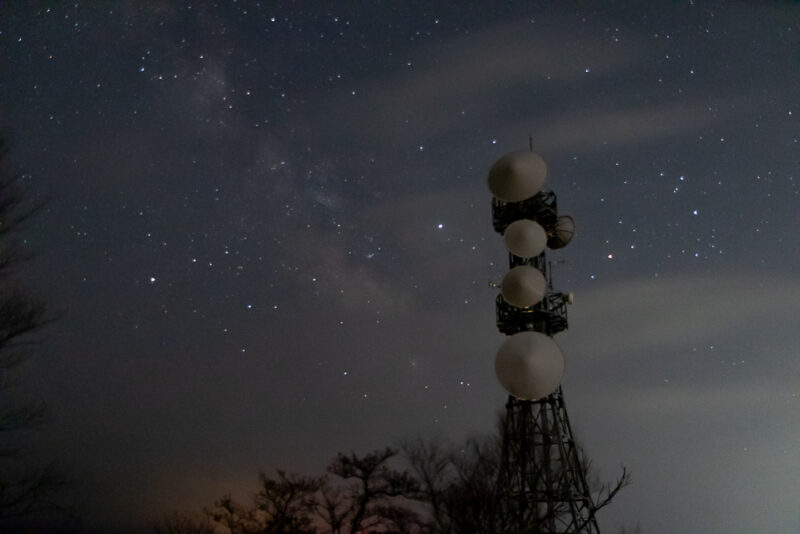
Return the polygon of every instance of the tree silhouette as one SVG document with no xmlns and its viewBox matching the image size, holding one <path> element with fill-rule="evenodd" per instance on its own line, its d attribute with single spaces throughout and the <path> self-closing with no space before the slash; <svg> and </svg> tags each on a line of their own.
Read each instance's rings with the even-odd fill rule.
<svg viewBox="0 0 800 534">
<path fill-rule="evenodd" d="M 264 526 L 257 518 L 254 509 L 249 509 L 235 502 L 228 493 L 215 502 L 213 508 L 208 509 L 204 509 L 206 519 L 223 526 L 232 534 L 247 534 L 260 532 L 264 532 Z M 182 518 L 184 524 L 190 529 L 183 532 L 194 532 L 194 529 L 205 523 L 192 522 L 188 515 Z"/>
<path fill-rule="evenodd" d="M 343 479 L 353 481 L 350 491 L 352 511 L 349 528 L 351 534 L 379 523 L 381 518 L 387 519 L 386 514 L 389 513 L 398 517 L 390 502 L 391 498 L 415 496 L 418 492 L 418 482 L 407 472 L 394 470 L 387 465 L 388 460 L 398 454 L 395 449 L 387 447 L 382 451 L 376 451 L 359 458 L 354 452 L 348 455 L 340 453 L 329 465 L 328 472 L 336 475 Z"/>
<path fill-rule="evenodd" d="M 323 487 L 323 479 L 296 475 L 289 475 L 278 469 L 276 478 L 271 478 L 262 472 L 259 476 L 261 487 L 255 498 L 256 508 L 265 515 L 266 526 L 263 532 L 270 534 L 313 534 L 311 514 L 316 506 L 315 494 Z"/>
<path fill-rule="evenodd" d="M 315 511 L 317 515 L 327 526 L 331 534 L 342 534 L 348 518 L 352 511 L 351 503 L 347 494 L 343 488 L 335 487 L 328 485 L 326 480 L 326 484 L 321 489 L 315 504 Z"/>
<path fill-rule="evenodd" d="M 495 534 L 517 534 L 530 531 L 531 526 L 527 518 L 520 519 L 515 512 L 516 496 L 499 484 L 498 476 L 502 457 L 502 442 L 497 435 L 478 439 L 471 439 L 463 446 L 456 448 L 447 448 L 441 442 L 417 440 L 404 445 L 403 450 L 420 488 L 419 502 L 425 506 L 423 516 L 427 518 L 424 531 L 439 534 L 465 534 L 473 532 L 483 532 Z M 609 504 L 620 490 L 630 484 L 631 477 L 623 466 L 621 475 L 612 483 L 593 482 L 592 508 L 590 512 L 592 516 Z M 583 470 L 591 470 L 591 462 L 579 448 Z"/>
<path fill-rule="evenodd" d="M 15 394 L 16 378 L 20 368 L 29 358 L 35 345 L 34 334 L 55 318 L 47 315 L 45 304 L 19 288 L 15 275 L 17 267 L 28 258 L 20 246 L 20 234 L 25 222 L 42 207 L 26 201 L 20 183 L 20 176 L 10 171 L 7 164 L 2 140 L 0 140 L 0 525 L 17 525 L 32 517 L 40 519 L 42 514 L 56 510 L 65 511 L 56 501 L 57 495 L 67 481 L 53 464 L 43 467 L 32 467 L 25 453 L 20 431 L 39 427 L 47 418 L 47 406 L 44 402 L 23 401 Z"/>
</svg>

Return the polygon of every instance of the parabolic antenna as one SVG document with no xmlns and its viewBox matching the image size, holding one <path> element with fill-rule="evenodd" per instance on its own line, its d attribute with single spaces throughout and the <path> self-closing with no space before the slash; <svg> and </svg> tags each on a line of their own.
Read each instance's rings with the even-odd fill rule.
<svg viewBox="0 0 800 534">
<path fill-rule="evenodd" d="M 488 179 L 489 188 L 494 196 L 500 200 L 508 202 L 518 202 L 531 197 L 541 190 L 546 180 L 547 168 L 543 159 L 533 152 L 521 150 L 508 153 L 496 161 L 490 169 Z"/>
<path fill-rule="evenodd" d="M 515 334 L 507 339 L 499 348 L 495 363 L 496 376 L 501 385 L 513 396 L 521 400 L 538 400 L 554 392 L 560 384 L 564 370 L 564 360 L 561 350 L 552 338 L 543 333 L 532 331 L 526 331 Z"/>
<path fill-rule="evenodd" d="M 521 308 L 531 306 L 542 300 L 546 291 L 546 281 L 542 272 L 535 268 L 527 265 L 519 265 L 510 270 L 505 276 L 501 283 L 501 293 L 505 301 L 514 306 Z"/>
<path fill-rule="evenodd" d="M 536 222 L 529 219 L 520 219 L 510 224 L 506 229 L 504 235 L 505 242 L 508 249 L 511 253 L 519 257 L 530 258 L 538 255 L 544 250 L 548 239 L 544 228 Z"/>
<path fill-rule="evenodd" d="M 553 229 L 553 233 L 549 238 L 547 242 L 547 246 L 552 249 L 557 249 L 565 247 L 570 242 L 574 235 L 575 231 L 575 223 L 571 216 L 558 216 L 557 222 Z"/>
</svg>

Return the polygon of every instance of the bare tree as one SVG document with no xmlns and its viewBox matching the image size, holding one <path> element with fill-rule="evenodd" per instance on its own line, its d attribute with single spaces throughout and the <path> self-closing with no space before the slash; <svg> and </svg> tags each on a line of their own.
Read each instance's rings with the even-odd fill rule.
<svg viewBox="0 0 800 534">
<path fill-rule="evenodd" d="M 382 451 L 376 451 L 359 458 L 354 452 L 348 455 L 340 453 L 328 467 L 328 472 L 344 479 L 354 481 L 349 491 L 353 510 L 348 530 L 352 534 L 379 523 L 390 498 L 412 496 L 418 494 L 418 483 L 408 472 L 394 470 L 387 465 L 388 460 L 394 457 L 398 451 L 388 447 Z"/>
<path fill-rule="evenodd" d="M 502 443 L 496 435 L 482 439 L 470 439 L 465 446 L 458 448 L 449 448 L 436 441 L 426 442 L 420 440 L 404 445 L 403 450 L 419 486 L 418 500 L 426 507 L 425 531 L 437 534 L 465 534 L 475 532 L 485 532 L 495 534 L 509 534 L 523 532 L 530 518 L 519 517 L 514 513 L 516 502 L 507 489 L 498 485 L 498 473 L 500 469 L 502 453 Z M 596 482 L 590 485 L 594 487 L 590 517 L 594 517 L 597 511 L 610 503 L 619 491 L 630 483 L 630 476 L 625 467 L 616 482 L 603 484 Z M 587 471 L 591 468 L 591 463 L 583 452 L 579 451 L 583 468 Z"/>
<path fill-rule="evenodd" d="M 27 203 L 20 185 L 20 176 L 10 171 L 5 160 L 2 140 L 0 140 L 0 444 L 0 525 L 20 524 L 30 517 L 40 521 L 45 514 L 54 511 L 67 512 L 56 498 L 68 481 L 54 464 L 38 468 L 25 453 L 21 431 L 39 427 L 47 419 L 47 405 L 43 402 L 22 400 L 15 389 L 20 368 L 29 358 L 36 344 L 34 334 L 56 317 L 47 314 L 45 304 L 21 289 L 15 276 L 17 267 L 28 257 L 21 249 L 19 234 L 24 224 L 42 205 Z"/>
<path fill-rule="evenodd" d="M 342 488 L 329 486 L 327 482 L 321 489 L 315 503 L 315 510 L 320 519 L 330 528 L 330 534 L 342 534 L 345 525 L 352 512 L 352 508 L 351 503 L 346 492 Z"/>
<path fill-rule="evenodd" d="M 457 477 L 446 495 L 454 533 L 481 532 L 492 532 L 498 534 L 507 532 L 510 519 L 501 512 L 507 509 L 503 502 L 508 496 L 500 490 L 496 482 L 500 468 L 501 448 L 499 441 L 495 436 L 487 439 L 472 439 L 462 448 L 454 452 L 453 463 Z M 466 510 L 463 514 L 456 513 L 460 509 Z"/>
<path fill-rule="evenodd" d="M 263 525 L 255 516 L 255 510 L 244 506 L 233 500 L 230 494 L 226 494 L 215 502 L 213 507 L 204 509 L 205 516 L 216 524 L 224 526 L 232 534 L 253 534 L 264 531 Z"/>
<path fill-rule="evenodd" d="M 416 440 L 403 443 L 402 448 L 403 453 L 411 468 L 413 474 L 417 480 L 419 488 L 416 498 L 429 506 L 429 520 L 425 526 L 426 530 L 442 534 L 451 534 L 453 530 L 451 509 L 455 475 L 454 452 L 444 445 L 441 441 L 433 440 L 427 441 L 417 438 Z"/>
<path fill-rule="evenodd" d="M 612 483 L 607 483 L 601 482 L 596 477 L 592 475 L 593 469 L 593 463 L 582 448 L 579 452 L 584 470 L 590 480 L 589 484 L 594 490 L 592 514 L 595 513 L 609 504 L 620 491 L 632 483 L 632 476 L 625 466 L 621 466 L 621 472 L 617 479 Z"/>
<path fill-rule="evenodd" d="M 272 478 L 261 472 L 259 478 L 261 487 L 255 498 L 256 509 L 264 515 L 265 527 L 263 532 L 270 534 L 310 534 L 314 532 L 311 516 L 316 506 L 315 494 L 322 489 L 324 478 L 293 475 L 277 470 L 277 478 Z"/>
</svg>

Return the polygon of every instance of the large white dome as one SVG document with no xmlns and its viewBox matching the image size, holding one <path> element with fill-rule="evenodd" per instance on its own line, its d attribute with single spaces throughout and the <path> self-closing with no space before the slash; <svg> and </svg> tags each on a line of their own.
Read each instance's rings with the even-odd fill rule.
<svg viewBox="0 0 800 534">
<path fill-rule="evenodd" d="M 498 380 L 508 393 L 521 400 L 538 400 L 554 392 L 560 384 L 564 370 L 564 360 L 561 350 L 552 338 L 540 332 L 525 331 L 511 336 L 499 347 L 495 363 L 495 369 Z"/>
<path fill-rule="evenodd" d="M 547 171 L 546 163 L 540 156 L 530 151 L 521 150 L 508 153 L 497 160 L 490 169 L 488 179 L 489 188 L 495 197 L 506 202 L 517 202 L 527 199 L 539 192 L 545 184 Z"/>
</svg>

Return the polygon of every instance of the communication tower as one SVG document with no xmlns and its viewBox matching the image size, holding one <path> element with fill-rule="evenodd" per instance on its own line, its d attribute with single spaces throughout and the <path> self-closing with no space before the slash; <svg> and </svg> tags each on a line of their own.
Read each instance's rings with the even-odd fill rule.
<svg viewBox="0 0 800 534">
<path fill-rule="evenodd" d="M 503 236 L 509 253 L 509 271 L 503 279 L 496 303 L 498 329 L 508 336 L 497 352 L 495 368 L 498 381 L 509 393 L 503 427 L 502 458 L 497 480 L 499 498 L 497 505 L 502 519 L 501 531 L 519 534 L 600 534 L 594 514 L 597 508 L 592 500 L 580 454 L 573 437 L 560 384 L 564 369 L 564 357 L 553 336 L 567 328 L 567 305 L 572 303 L 572 295 L 554 290 L 545 250 L 563 248 L 574 235 L 574 223 L 571 217 L 558 214 L 556 194 L 545 189 L 547 170 L 544 160 L 532 151 L 520 150 L 503 155 L 490 169 L 488 180 L 492 195 L 492 215 L 494 229 Z"/>
</svg>

